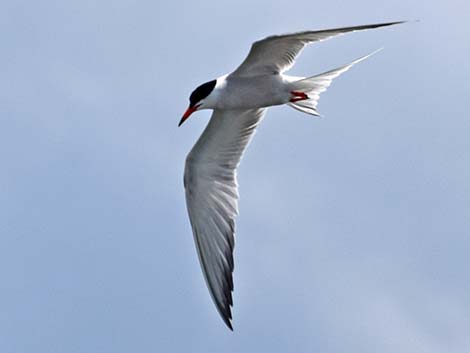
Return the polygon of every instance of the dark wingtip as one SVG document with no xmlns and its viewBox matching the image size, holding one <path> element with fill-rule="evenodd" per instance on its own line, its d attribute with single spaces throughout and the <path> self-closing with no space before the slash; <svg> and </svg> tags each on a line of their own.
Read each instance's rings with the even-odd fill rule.
<svg viewBox="0 0 470 353">
<path fill-rule="evenodd" d="M 226 305 L 228 306 L 224 307 L 217 305 L 221 317 L 228 328 L 232 331 L 233 331 L 233 328 L 231 320 L 232 320 L 231 305 Z M 231 297 L 230 300 L 231 302 Z"/>
<path fill-rule="evenodd" d="M 416 19 L 412 20 L 403 20 L 391 22 L 380 24 L 378 25 L 381 26 L 388 26 L 400 24 L 416 22 L 420 22 L 420 20 L 419 19 Z"/>
<path fill-rule="evenodd" d="M 381 27 L 390 26 L 400 24 L 402 24 L 410 21 L 405 20 L 401 20 L 399 21 L 388 22 L 382 23 L 378 23 L 370 25 L 372 28 L 372 26 L 376 28 Z"/>
<path fill-rule="evenodd" d="M 228 328 L 233 332 L 233 327 L 231 321 L 230 323 L 230 319 L 227 318 L 226 320 L 224 317 L 224 321 Z"/>
</svg>

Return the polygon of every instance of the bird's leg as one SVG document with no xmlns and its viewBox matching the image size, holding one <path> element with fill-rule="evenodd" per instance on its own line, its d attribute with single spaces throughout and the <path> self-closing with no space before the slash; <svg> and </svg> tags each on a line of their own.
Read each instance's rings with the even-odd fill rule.
<svg viewBox="0 0 470 353">
<path fill-rule="evenodd" d="M 295 102 L 303 100 L 305 100 L 309 99 L 308 95 L 306 93 L 302 92 L 294 91 L 290 91 L 291 95 L 290 102 Z"/>
</svg>

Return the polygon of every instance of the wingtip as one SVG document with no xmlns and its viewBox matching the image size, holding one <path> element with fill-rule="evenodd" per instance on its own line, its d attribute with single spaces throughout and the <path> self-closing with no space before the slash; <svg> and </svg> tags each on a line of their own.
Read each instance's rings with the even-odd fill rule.
<svg viewBox="0 0 470 353">
<path fill-rule="evenodd" d="M 400 21 L 395 21 L 384 23 L 385 26 L 389 25 L 393 25 L 402 24 L 408 22 L 408 20 L 398 20 Z"/>
<path fill-rule="evenodd" d="M 381 23 L 377 23 L 369 25 L 367 25 L 371 27 L 372 28 L 378 28 L 383 27 L 390 26 L 407 23 L 407 22 L 411 22 L 413 21 L 405 20 L 400 20 L 398 21 L 387 22 Z"/>
<path fill-rule="evenodd" d="M 384 22 L 383 26 L 389 26 L 393 25 L 409 23 L 413 23 L 420 22 L 420 20 L 418 19 L 413 19 L 411 20 L 403 20 L 391 22 L 385 23 Z"/>
<path fill-rule="evenodd" d="M 229 329 L 233 332 L 233 326 L 231 321 L 232 317 L 231 316 L 231 312 L 229 312 L 228 315 L 222 315 L 221 313 L 221 316 L 224 322 Z"/>
<path fill-rule="evenodd" d="M 232 320 L 232 314 L 231 310 L 232 304 L 231 290 L 230 290 L 225 298 L 226 299 L 223 303 L 216 300 L 211 291 L 211 295 L 212 297 L 216 306 L 218 312 L 221 318 L 227 327 L 232 331 L 233 331 Z"/>
<path fill-rule="evenodd" d="M 231 321 L 232 321 L 231 305 L 229 305 L 226 312 L 222 317 L 225 323 L 229 329 L 233 332 L 233 326 Z"/>
</svg>

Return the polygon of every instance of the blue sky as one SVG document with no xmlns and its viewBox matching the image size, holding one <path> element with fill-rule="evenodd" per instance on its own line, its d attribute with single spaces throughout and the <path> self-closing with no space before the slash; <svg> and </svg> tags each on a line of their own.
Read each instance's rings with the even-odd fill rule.
<svg viewBox="0 0 470 353">
<path fill-rule="evenodd" d="M 470 353 L 470 283 L 468 278 L 470 239 L 470 123 L 468 117 L 469 46 L 468 2 L 391 1 L 315 2 L 300 0 L 289 4 L 284 1 L 192 2 L 130 1 L 6 1 L 0 5 L 0 71 L 0 162 L 0 352 L 5 353 L 264 352 Z M 199 112 L 180 128 L 176 127 L 194 87 L 234 69 L 244 58 L 252 41 L 271 34 L 404 19 L 421 19 L 415 23 L 345 36 L 307 48 L 291 71 L 292 75 L 312 75 L 338 66 L 378 48 L 386 48 L 337 79 L 320 100 L 319 109 L 325 118 L 313 118 L 283 106 L 270 109 L 238 171 L 241 197 L 235 253 L 234 332 L 227 330 L 214 308 L 200 270 L 185 207 L 182 179 L 184 158 L 206 124 L 210 113 Z"/>
</svg>

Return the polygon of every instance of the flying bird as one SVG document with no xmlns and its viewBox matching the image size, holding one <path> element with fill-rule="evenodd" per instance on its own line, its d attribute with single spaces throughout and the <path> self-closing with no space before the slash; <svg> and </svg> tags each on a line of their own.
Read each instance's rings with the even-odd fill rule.
<svg viewBox="0 0 470 353">
<path fill-rule="evenodd" d="M 304 113 L 318 116 L 317 105 L 320 93 L 326 90 L 335 78 L 374 53 L 369 54 L 338 68 L 311 77 L 297 77 L 285 75 L 284 72 L 292 67 L 296 58 L 307 44 L 322 41 L 345 33 L 399 24 L 405 21 L 383 23 L 313 31 L 306 31 L 289 34 L 271 36 L 253 43 L 247 57 L 235 71 L 203 84 L 198 87 L 191 93 L 189 106 L 180 121 L 178 127 L 194 112 L 203 109 L 213 109 L 212 116 L 206 128 L 186 158 L 184 176 L 184 183 L 187 208 L 199 259 L 209 291 L 219 313 L 227 326 L 232 330 L 231 315 L 233 283 L 232 275 L 234 266 L 233 254 L 235 227 L 235 218 L 238 213 L 238 188 L 236 174 L 241 158 L 255 131 L 263 118 L 268 107 L 286 104 Z"/>
</svg>

